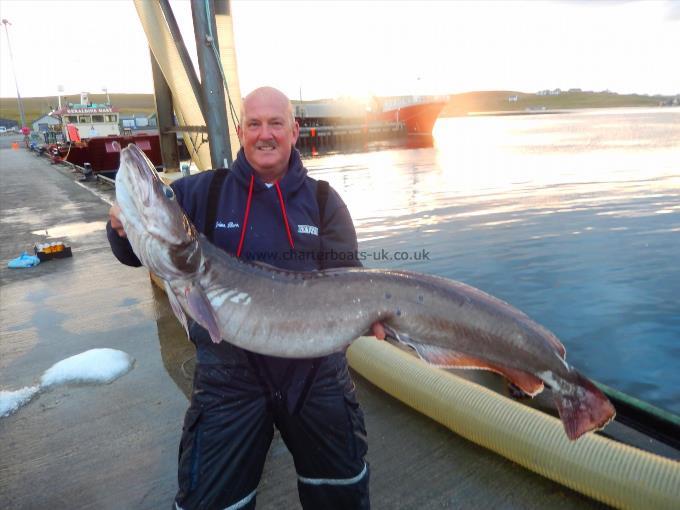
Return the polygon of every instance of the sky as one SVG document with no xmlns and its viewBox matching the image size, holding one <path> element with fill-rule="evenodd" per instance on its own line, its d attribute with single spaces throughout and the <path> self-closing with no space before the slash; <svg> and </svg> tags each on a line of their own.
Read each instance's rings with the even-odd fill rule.
<svg viewBox="0 0 680 510">
<path fill-rule="evenodd" d="M 528 92 L 558 88 L 650 94 L 679 94 L 680 0 L 606 1 L 571 0 L 493 1 L 470 2 L 459 0 L 416 1 L 400 0 L 353 1 L 231 0 L 240 85 L 243 94 L 261 85 L 275 85 L 292 98 L 315 99 L 326 97 L 417 94 L 449 94 L 478 90 L 510 90 Z M 15 72 L 12 68 L 4 25 L 0 27 L 0 97 L 16 97 L 15 75 L 21 96 L 56 96 L 61 86 L 67 95 L 82 92 L 153 93 L 147 42 L 131 0 L 0 0 L 0 18 L 7 19 Z M 173 0 L 171 4 L 191 54 L 196 53 L 189 0 Z"/>
</svg>

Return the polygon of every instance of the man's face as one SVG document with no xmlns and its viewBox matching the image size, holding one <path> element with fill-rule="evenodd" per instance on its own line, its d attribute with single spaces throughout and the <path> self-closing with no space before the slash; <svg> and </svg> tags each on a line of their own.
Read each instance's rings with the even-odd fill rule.
<svg viewBox="0 0 680 510">
<path fill-rule="evenodd" d="M 291 152 L 299 133 L 299 125 L 292 119 L 287 98 L 282 94 L 275 91 L 264 90 L 250 95 L 244 100 L 243 109 L 243 116 L 238 131 L 239 138 L 244 149 L 245 157 L 260 177 L 266 182 L 273 182 L 280 178 L 287 169 Z"/>
</svg>

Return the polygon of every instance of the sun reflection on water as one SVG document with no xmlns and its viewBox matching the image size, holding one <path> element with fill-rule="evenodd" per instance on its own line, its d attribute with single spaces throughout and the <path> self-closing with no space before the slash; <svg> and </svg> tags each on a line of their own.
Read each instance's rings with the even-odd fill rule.
<svg viewBox="0 0 680 510">
<path fill-rule="evenodd" d="M 570 361 L 595 379 L 680 415 L 680 398 L 672 389 L 680 386 L 677 370 L 677 340 L 680 336 L 680 269 L 675 260 L 680 244 L 680 108 L 586 111 L 564 114 L 440 119 L 435 126 L 432 148 L 396 148 L 373 152 L 323 156 L 305 161 L 313 177 L 328 180 L 344 199 L 356 225 L 361 250 L 427 249 L 432 256 L 426 261 L 365 260 L 367 267 L 398 267 L 431 273 L 465 281 L 510 302 L 558 334 L 568 348 Z"/>
</svg>

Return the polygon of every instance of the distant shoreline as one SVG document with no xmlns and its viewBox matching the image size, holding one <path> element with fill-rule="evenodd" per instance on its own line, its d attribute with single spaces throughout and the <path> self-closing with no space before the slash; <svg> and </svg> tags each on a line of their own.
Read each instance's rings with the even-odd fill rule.
<svg viewBox="0 0 680 510">
<path fill-rule="evenodd" d="M 659 95 L 619 94 L 607 91 L 597 92 L 581 91 L 577 89 L 562 91 L 556 89 L 539 93 L 526 93 L 514 91 L 477 91 L 449 95 L 449 101 L 442 111 L 439 117 L 499 115 L 525 115 L 566 113 L 565 110 L 593 108 L 644 107 L 680 105 L 680 95 Z M 153 94 L 123 94 L 109 93 L 111 102 L 123 114 L 141 114 L 149 115 L 155 112 L 155 104 Z M 31 123 L 57 107 L 58 99 L 55 95 L 46 97 L 30 97 L 22 99 L 27 123 Z M 0 98 L 0 119 L 19 122 L 17 98 Z M 106 103 L 105 94 L 90 94 L 90 100 L 95 103 Z M 80 97 L 75 95 L 62 96 L 62 104 L 79 102 Z"/>
<path fill-rule="evenodd" d="M 451 95 L 449 102 L 440 115 L 442 117 L 477 115 L 524 115 L 554 113 L 566 113 L 572 110 L 594 108 L 646 107 L 670 106 L 680 104 L 680 94 L 675 96 L 651 96 L 635 94 L 619 94 L 607 91 L 599 92 L 592 92 L 576 90 L 566 91 L 561 91 L 556 90 L 533 94 L 529 94 L 511 91 L 495 91 L 473 92 Z"/>
</svg>

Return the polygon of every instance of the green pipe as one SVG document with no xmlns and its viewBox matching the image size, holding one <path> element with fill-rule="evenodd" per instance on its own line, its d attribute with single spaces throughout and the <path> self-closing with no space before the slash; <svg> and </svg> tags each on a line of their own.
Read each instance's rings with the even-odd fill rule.
<svg viewBox="0 0 680 510">
<path fill-rule="evenodd" d="M 604 384 L 594 381 L 595 385 L 601 390 L 610 398 L 622 401 L 632 408 L 637 409 L 644 413 L 652 416 L 657 419 L 675 427 L 680 427 L 680 416 L 654 406 L 648 403 L 619 391 Z"/>
<path fill-rule="evenodd" d="M 543 476 L 616 508 L 635 509 L 680 509 L 680 463 L 608 439 L 600 435 L 590 433 L 573 442 L 568 440 L 558 419 L 500 395 L 488 389 L 431 366 L 386 342 L 364 337 L 354 342 L 347 352 L 350 364 L 357 372 L 384 391 L 464 437 L 505 457 Z"/>
</svg>

